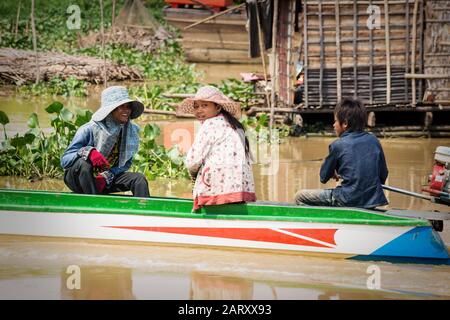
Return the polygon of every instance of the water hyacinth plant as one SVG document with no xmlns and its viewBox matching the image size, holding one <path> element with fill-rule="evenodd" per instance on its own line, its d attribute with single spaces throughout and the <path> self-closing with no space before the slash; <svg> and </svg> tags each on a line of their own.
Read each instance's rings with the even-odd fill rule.
<svg viewBox="0 0 450 320">
<path fill-rule="evenodd" d="M 24 86 L 19 87 L 19 92 L 36 96 L 39 95 L 60 95 L 66 97 L 74 96 L 77 97 L 83 97 L 87 96 L 87 81 L 79 80 L 72 76 L 64 80 L 58 77 L 54 77 L 47 82 L 41 81 L 37 83 L 22 85 Z"/>
<path fill-rule="evenodd" d="M 142 172 L 148 179 L 153 180 L 158 177 L 171 178 L 189 178 L 189 174 L 184 164 L 184 156 L 179 151 L 177 145 L 168 150 L 163 146 L 156 143 L 156 139 L 160 134 L 160 128 L 154 124 L 146 124 L 141 137 L 140 147 L 138 153 L 135 157 L 133 162 L 132 171 Z"/>
<path fill-rule="evenodd" d="M 54 102 L 45 109 L 51 116 L 52 133 L 46 134 L 40 126 L 37 114 L 31 114 L 28 120 L 28 131 L 22 135 L 17 134 L 9 138 L 6 133 L 6 126 L 9 122 L 7 115 L 0 110 L 0 122 L 3 126 L 5 141 L 2 142 L 0 152 L 0 176 L 8 175 L 23 176 L 29 178 L 60 178 L 64 172 L 60 164 L 60 159 L 63 153 L 73 138 L 78 128 L 89 121 L 92 116 L 91 110 L 77 109 L 73 112 L 66 108 L 59 102 Z M 157 144 L 156 140 L 160 134 L 160 128 L 153 124 L 147 124 L 141 132 L 141 144 L 133 166 L 131 170 L 141 172 L 151 179 L 158 177 L 175 178 L 187 178 L 188 174 L 184 164 L 183 157 L 176 147 L 167 150 L 162 146 Z"/>
</svg>

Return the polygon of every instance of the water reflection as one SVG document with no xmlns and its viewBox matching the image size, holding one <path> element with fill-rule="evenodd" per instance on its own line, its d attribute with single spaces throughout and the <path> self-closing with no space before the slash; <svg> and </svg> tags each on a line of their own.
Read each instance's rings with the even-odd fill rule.
<svg viewBox="0 0 450 320">
<path fill-rule="evenodd" d="M 195 271 L 191 273 L 191 281 L 189 298 L 192 300 L 225 300 L 229 299 L 234 300 L 249 300 L 253 299 L 253 281 L 248 279 L 236 278 L 238 277 L 223 276 Z"/>
<path fill-rule="evenodd" d="M 72 286 L 71 277 L 77 276 L 76 271 L 74 273 L 68 272 L 65 268 L 61 273 L 61 299 L 68 300 L 128 300 L 135 299 L 133 292 L 132 269 L 126 268 L 106 266 L 99 267 L 97 266 L 84 266 L 79 268 L 79 276 L 80 285 L 76 287 Z"/>
<path fill-rule="evenodd" d="M 390 299 L 431 298 L 448 299 L 450 295 L 449 266 L 394 264 L 383 262 L 357 261 L 290 254 L 259 252 L 248 250 L 223 250 L 200 247 L 185 247 L 108 243 L 76 239 L 60 239 L 12 236 L 0 236 L 0 299 L 247 299 Z M 380 289 L 371 290 L 367 288 L 368 268 L 375 264 L 380 268 Z M 79 290 L 73 276 L 78 275 L 73 266 L 79 267 Z"/>
<path fill-rule="evenodd" d="M 179 276 L 171 274 L 153 274 L 133 272 L 131 268 L 105 266 L 82 266 L 80 270 L 80 285 L 79 290 L 70 286 L 71 276 L 65 269 L 61 271 L 60 298 L 66 300 L 111 300 L 158 299 L 163 299 L 216 300 L 287 300 L 291 299 L 314 300 L 342 300 L 365 299 L 405 299 L 436 298 L 440 297 L 432 294 L 428 294 L 390 290 L 375 290 L 347 287 L 341 287 L 330 285 L 275 281 L 264 281 L 248 278 L 225 275 L 218 273 L 204 272 L 196 270 L 187 275 L 187 279 L 180 281 Z M 181 290 L 172 287 L 168 296 L 160 297 L 161 289 L 171 283 L 185 282 L 189 280 L 189 286 L 180 286 Z"/>
</svg>

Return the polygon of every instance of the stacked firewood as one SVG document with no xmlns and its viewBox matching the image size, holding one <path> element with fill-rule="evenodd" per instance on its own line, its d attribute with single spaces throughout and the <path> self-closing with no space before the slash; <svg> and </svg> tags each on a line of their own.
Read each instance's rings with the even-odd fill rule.
<svg viewBox="0 0 450 320">
<path fill-rule="evenodd" d="M 140 71 L 130 67 L 116 64 L 108 60 L 86 56 L 74 56 L 61 53 L 51 52 L 38 52 L 37 63 L 39 69 L 40 79 L 45 81 L 57 77 L 62 79 L 66 79 L 70 77 L 95 83 L 100 83 L 104 81 L 104 67 L 106 67 L 107 80 L 137 80 L 142 79 L 142 75 Z M 34 51 L 20 50 L 9 48 L 0 48 L 0 82 L 19 85 L 29 82 L 35 81 L 37 68 L 36 63 L 36 57 Z"/>
</svg>

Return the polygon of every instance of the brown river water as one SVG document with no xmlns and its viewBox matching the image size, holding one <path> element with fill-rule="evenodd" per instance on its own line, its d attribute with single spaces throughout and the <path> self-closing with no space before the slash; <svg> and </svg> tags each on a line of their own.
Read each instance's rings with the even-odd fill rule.
<svg viewBox="0 0 450 320">
<path fill-rule="evenodd" d="M 315 299 L 450 299 L 450 266 L 360 261 L 282 253 L 196 247 L 161 246 L 68 239 L 0 236 L 0 299 Z M 271 148 L 263 144 L 251 146 L 255 157 L 254 173 L 258 200 L 292 202 L 294 193 L 300 188 L 327 188 L 336 186 L 336 181 L 321 186 L 318 174 L 323 159 L 333 138 L 314 137 L 288 138 L 281 144 Z M 388 185 L 419 192 L 432 168 L 435 147 L 450 146 L 450 139 L 380 139 L 386 155 L 389 171 Z M 4 94 L 0 99 L 0 108 L 10 116 L 7 134 L 26 131 L 26 120 L 31 112 L 37 112 L 43 128 L 48 127 L 50 120 L 43 109 L 54 99 L 48 98 L 25 99 L 13 94 Z M 0 177 L 0 188 L 30 189 L 68 191 L 62 180 L 50 179 L 33 182 L 18 177 Z M 155 196 L 190 197 L 192 185 L 186 180 L 171 181 L 164 178 L 149 182 L 151 194 Z M 386 208 L 450 211 L 449 207 L 387 191 L 389 204 Z M 90 99 L 58 99 L 70 108 L 77 106 L 95 110 L 98 103 L 98 93 L 101 89 L 96 88 Z M 157 122 L 163 130 L 168 126 L 190 126 L 193 122 L 166 118 L 143 116 L 139 123 Z M 217 82 L 224 70 L 213 65 L 201 65 L 198 67 L 212 75 L 208 82 Z M 380 270 L 380 287 L 372 290 L 368 284 L 373 267 Z M 80 289 L 70 287 L 70 276 L 75 267 L 81 274 Z M 450 247 L 450 224 L 445 224 L 441 237 Z M 227 76 L 238 77 L 241 69 L 237 68 Z M 242 71 L 255 71 L 253 65 Z"/>
</svg>

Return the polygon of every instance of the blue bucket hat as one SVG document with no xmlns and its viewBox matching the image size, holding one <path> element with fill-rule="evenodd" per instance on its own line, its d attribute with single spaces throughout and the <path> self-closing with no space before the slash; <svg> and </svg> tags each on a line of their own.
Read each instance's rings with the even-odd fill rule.
<svg viewBox="0 0 450 320">
<path fill-rule="evenodd" d="M 128 91 L 125 87 L 121 86 L 112 86 L 103 90 L 101 96 L 101 107 L 93 114 L 92 119 L 95 121 L 102 121 L 109 114 L 115 109 L 121 105 L 126 103 L 131 102 L 131 109 L 132 109 L 130 117 L 132 120 L 138 117 L 144 112 L 144 105 L 139 101 L 130 99 Z"/>
</svg>

